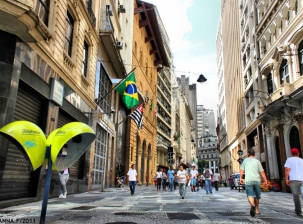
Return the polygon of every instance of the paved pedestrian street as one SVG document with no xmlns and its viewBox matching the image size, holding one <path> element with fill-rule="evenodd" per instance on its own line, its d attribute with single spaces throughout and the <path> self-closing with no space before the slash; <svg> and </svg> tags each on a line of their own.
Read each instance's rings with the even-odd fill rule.
<svg viewBox="0 0 303 224">
<path fill-rule="evenodd" d="M 179 199 L 178 190 L 172 192 L 168 191 L 164 191 L 158 192 L 154 186 L 136 186 L 136 191 L 134 195 L 130 195 L 129 189 L 125 185 L 125 188 L 114 188 L 106 189 L 105 192 L 93 191 L 85 193 L 73 195 L 68 195 L 67 199 L 50 199 L 48 205 L 46 221 L 48 223 L 130 223 L 187 223 L 272 223 L 276 224 L 285 223 L 303 223 L 303 218 L 295 215 L 293 211 L 294 207 L 291 194 L 279 192 L 263 192 L 260 207 L 261 215 L 257 215 L 253 218 L 249 214 L 250 207 L 247 202 L 245 192 L 240 192 L 226 188 L 221 188 L 212 194 L 206 195 L 204 188 L 197 192 L 191 192 L 188 187 L 185 200 Z M 23 218 L 24 223 L 39 223 L 41 204 L 42 201 L 23 205 L 5 208 L 0 210 L 0 219 L 3 224 L 5 220 L 14 220 Z"/>
</svg>

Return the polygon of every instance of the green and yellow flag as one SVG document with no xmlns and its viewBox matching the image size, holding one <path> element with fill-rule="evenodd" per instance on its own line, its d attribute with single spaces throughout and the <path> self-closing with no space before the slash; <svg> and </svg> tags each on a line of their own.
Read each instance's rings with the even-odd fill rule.
<svg viewBox="0 0 303 224">
<path fill-rule="evenodd" d="M 135 106 L 139 105 L 138 90 L 137 92 L 136 80 L 134 72 L 130 72 L 132 73 L 120 83 L 115 89 L 118 93 L 122 95 L 123 100 L 129 109 Z"/>
</svg>

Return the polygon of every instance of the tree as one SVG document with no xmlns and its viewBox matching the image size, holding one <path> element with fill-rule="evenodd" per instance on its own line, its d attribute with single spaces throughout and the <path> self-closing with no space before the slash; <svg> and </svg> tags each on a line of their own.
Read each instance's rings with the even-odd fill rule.
<svg viewBox="0 0 303 224">
<path fill-rule="evenodd" d="M 203 159 L 199 159 L 198 162 L 199 172 L 202 173 L 204 168 L 206 167 L 207 164 L 208 166 L 208 161 L 207 161 Z"/>
</svg>

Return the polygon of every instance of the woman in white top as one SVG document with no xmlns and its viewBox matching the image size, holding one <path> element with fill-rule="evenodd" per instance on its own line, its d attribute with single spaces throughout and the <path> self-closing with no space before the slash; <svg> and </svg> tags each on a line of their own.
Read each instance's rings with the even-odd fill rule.
<svg viewBox="0 0 303 224">
<path fill-rule="evenodd" d="M 160 191 L 161 187 L 162 179 L 162 171 L 159 167 L 158 172 L 156 172 L 157 180 L 157 191 Z"/>
</svg>

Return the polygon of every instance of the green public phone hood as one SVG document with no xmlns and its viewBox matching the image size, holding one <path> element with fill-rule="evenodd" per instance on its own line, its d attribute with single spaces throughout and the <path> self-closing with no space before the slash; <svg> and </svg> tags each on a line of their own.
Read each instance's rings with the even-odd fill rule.
<svg viewBox="0 0 303 224">
<path fill-rule="evenodd" d="M 9 123 L 0 129 L 0 134 L 6 138 L 14 143 L 23 153 L 24 151 L 31 163 L 32 169 L 35 170 L 42 165 L 45 158 L 46 148 L 46 139 L 44 134 L 42 130 L 35 124 L 31 122 L 27 121 L 17 121 Z"/>
<path fill-rule="evenodd" d="M 72 122 L 65 125 L 58 130 L 56 132 L 51 142 L 51 160 L 58 170 L 64 170 L 64 169 L 72 166 L 81 156 L 85 151 L 90 144 L 95 140 L 95 133 L 91 127 L 86 124 L 79 122 Z M 65 154 L 59 153 L 64 145 L 66 145 L 67 151 Z"/>
</svg>

